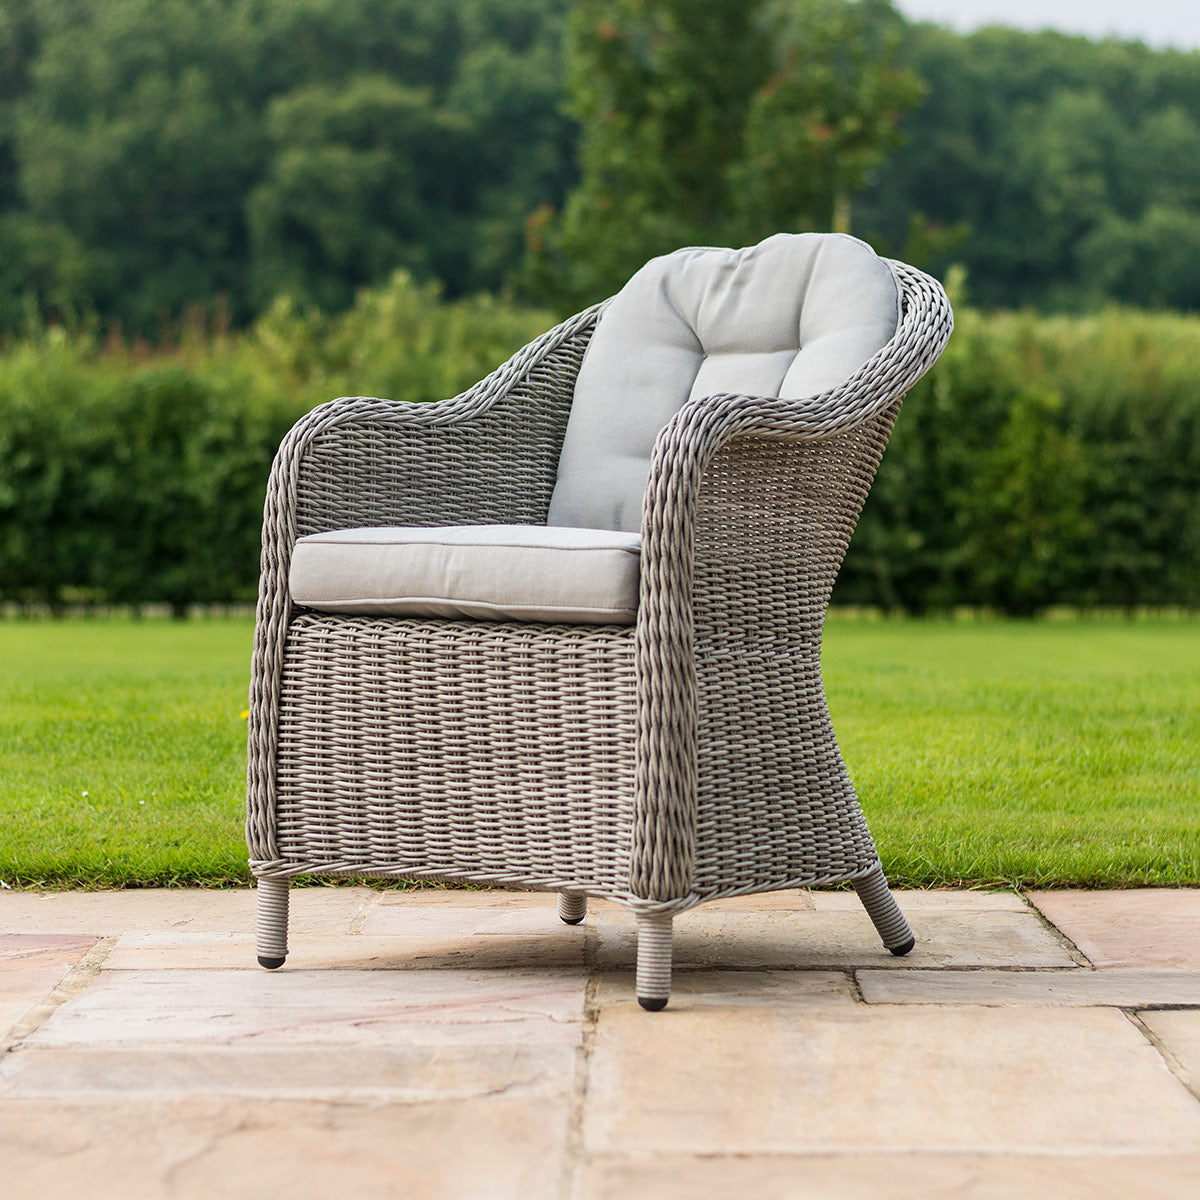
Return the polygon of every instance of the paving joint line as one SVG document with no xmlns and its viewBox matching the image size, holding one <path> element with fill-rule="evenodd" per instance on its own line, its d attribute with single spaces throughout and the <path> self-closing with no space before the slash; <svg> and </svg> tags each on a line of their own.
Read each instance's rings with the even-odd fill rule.
<svg viewBox="0 0 1200 1200">
<path fill-rule="evenodd" d="M 1034 913 L 1037 918 L 1042 924 L 1060 943 L 1065 948 L 1077 965 L 1093 970 L 1097 969 L 1093 963 L 1080 951 L 1077 945 L 1033 903 L 1024 890 L 1017 893 L 1028 909 Z"/>
<path fill-rule="evenodd" d="M 40 1002 L 31 1007 L 0 1042 L 0 1049 L 7 1053 L 21 1049 L 21 1044 L 41 1027 L 62 1004 L 83 992 L 100 976 L 102 965 L 118 941 L 117 934 L 98 938 L 96 943 L 79 961 L 74 964 L 63 978 Z"/>
<path fill-rule="evenodd" d="M 576 1050 L 574 1076 L 572 1086 L 562 1169 L 559 1186 L 559 1200 L 569 1200 L 574 1193 L 577 1176 L 584 1159 L 583 1121 L 590 1081 L 591 1058 L 596 1038 L 599 1018 L 598 990 L 603 969 L 597 966 L 596 960 L 599 943 L 599 934 L 593 923 L 585 925 L 585 966 L 588 972 L 584 998 L 584 1006 L 580 1040 Z"/>
<path fill-rule="evenodd" d="M 1171 1073 L 1194 1101 L 1200 1102 L 1200 1086 L 1193 1084 L 1185 1067 L 1165 1043 L 1141 1018 L 1140 1011 L 1145 1011 L 1147 1006 L 1142 1006 L 1138 1009 L 1124 1008 L 1120 1010 L 1123 1014 L 1142 1034 L 1159 1055 Z M 1163 1011 L 1161 1008 L 1153 1011 Z"/>
</svg>

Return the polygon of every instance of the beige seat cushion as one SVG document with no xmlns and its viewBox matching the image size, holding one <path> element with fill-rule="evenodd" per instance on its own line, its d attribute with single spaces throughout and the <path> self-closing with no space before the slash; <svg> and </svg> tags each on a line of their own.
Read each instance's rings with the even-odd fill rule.
<svg viewBox="0 0 1200 1200">
<path fill-rule="evenodd" d="M 725 392 L 797 399 L 820 393 L 842 382 L 893 337 L 899 320 L 899 294 L 890 268 L 866 243 L 838 234 L 779 234 L 746 249 L 690 248 L 656 258 L 636 273 L 603 313 L 581 364 L 549 514 L 551 524 L 638 531 L 651 453 L 659 433 L 687 401 Z"/>
<path fill-rule="evenodd" d="M 289 572 L 292 599 L 298 605 L 330 612 L 556 622 L 632 623 L 636 616 L 640 561 L 640 536 L 618 531 L 519 525 L 481 525 L 477 526 L 360 528 L 325 532 L 298 539 Z"/>
</svg>

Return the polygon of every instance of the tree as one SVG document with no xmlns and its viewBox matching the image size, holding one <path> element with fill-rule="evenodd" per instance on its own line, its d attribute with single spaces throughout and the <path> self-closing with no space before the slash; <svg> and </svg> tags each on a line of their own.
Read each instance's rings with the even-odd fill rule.
<svg viewBox="0 0 1200 1200">
<path fill-rule="evenodd" d="M 401 265 L 430 276 L 452 273 L 454 249 L 466 239 L 466 216 L 472 201 L 471 182 L 455 169 L 463 160 L 469 133 L 467 123 L 433 104 L 427 91 L 408 88 L 381 75 L 363 75 L 342 86 L 320 84 L 287 93 L 272 103 L 266 125 L 275 149 L 266 179 L 252 192 L 248 204 L 254 300 L 261 308 L 282 292 L 332 311 L 348 306 L 356 290 Z"/>
<path fill-rule="evenodd" d="M 887 0 L 632 0 L 583 0 L 574 8 L 569 29 L 570 112 L 581 122 L 580 181 L 559 218 L 542 212 L 531 225 L 528 286 L 567 305 L 597 298 L 615 288 L 645 259 L 683 244 L 752 242 L 779 228 L 824 228 L 844 222 L 844 202 L 893 142 L 898 115 L 921 95 L 915 76 L 895 63 L 900 18 Z"/>
<path fill-rule="evenodd" d="M 89 310 L 152 337 L 189 307 L 226 308 L 236 323 L 248 321 L 280 287 L 336 307 L 348 303 L 356 287 L 381 281 L 399 267 L 443 278 L 449 294 L 499 286 L 523 253 L 524 216 L 541 202 L 560 202 L 572 175 L 573 124 L 561 113 L 563 0 L 270 0 L 7 0 L 0 15 L 0 329 L 17 327 L 29 307 L 43 316 Z"/>
<path fill-rule="evenodd" d="M 922 99 L 924 88 L 913 71 L 896 64 L 900 18 L 887 0 L 810 0 L 771 12 L 773 73 L 751 96 L 744 127 L 742 156 L 730 169 L 733 205 L 746 239 L 761 237 L 777 229 L 832 228 L 850 231 L 850 197 L 864 186 L 870 172 L 901 139 L 896 124 L 901 113 Z"/>
<path fill-rule="evenodd" d="M 1200 204 L 1200 52 L 1150 51 L 1145 45 L 991 27 L 963 37 L 936 25 L 906 26 L 900 57 L 929 84 L 926 99 L 901 119 L 906 142 L 878 167 L 855 211 L 859 225 L 899 252 L 911 213 L 923 213 L 936 227 L 968 226 L 971 235 L 957 246 L 936 248 L 924 266 L 940 275 L 956 260 L 968 269 L 973 300 L 988 306 L 1090 307 L 1109 298 L 1145 304 L 1150 293 L 1122 269 L 1105 269 L 1098 259 L 1101 244 L 1129 244 L 1129 232 L 1156 208 L 1184 213 Z M 1178 287 L 1159 288 L 1158 294 L 1182 295 Z"/>
</svg>

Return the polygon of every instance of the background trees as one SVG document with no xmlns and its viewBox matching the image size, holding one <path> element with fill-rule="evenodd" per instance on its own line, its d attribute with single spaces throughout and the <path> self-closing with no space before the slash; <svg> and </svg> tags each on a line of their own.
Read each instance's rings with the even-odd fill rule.
<svg viewBox="0 0 1200 1200">
<path fill-rule="evenodd" d="M 571 174 L 569 124 L 560 114 L 562 0 L 456 0 L 438 5 L 406 0 L 12 0 L 0 23 L 0 327 L 15 327 L 29 304 L 52 316 L 89 308 L 138 332 L 152 332 L 190 306 L 223 306 L 241 323 L 282 291 L 321 305 L 344 308 L 356 287 L 405 265 L 445 280 L 452 291 L 498 286 L 522 249 L 524 215 L 542 201 L 558 201 Z"/>
<path fill-rule="evenodd" d="M 844 203 L 896 139 L 896 120 L 922 93 L 915 74 L 897 64 L 900 18 L 887 0 L 582 0 L 573 7 L 569 31 L 569 109 L 580 122 L 580 180 L 560 218 L 539 221 L 531 247 L 531 287 L 570 308 L 610 294 L 646 259 L 684 244 L 750 244 L 779 229 L 831 228 L 845 223 Z"/>
<path fill-rule="evenodd" d="M 1093 42 L 1056 33 L 1028 33 L 992 27 L 964 37 L 933 25 L 907 26 L 902 56 L 926 82 L 926 99 L 900 120 L 904 144 L 881 165 L 855 210 L 857 227 L 882 245 L 899 250 L 905 245 L 908 215 L 919 212 L 936 226 L 966 225 L 968 235 L 927 262 L 937 272 L 956 260 L 967 267 L 972 298 L 987 305 L 1082 309 L 1110 300 L 1188 308 L 1200 305 L 1200 251 L 1195 223 L 1200 212 L 1200 52 L 1152 51 L 1137 43 Z"/>
<path fill-rule="evenodd" d="M 88 317 L 151 337 L 195 305 L 245 325 L 280 293 L 335 311 L 400 267 L 442 282 L 449 296 L 519 285 L 528 297 L 566 308 L 609 291 L 649 255 L 686 242 L 746 243 L 778 228 L 843 228 L 940 273 L 957 261 L 967 268 L 971 297 L 983 305 L 1089 309 L 1112 299 L 1145 306 L 1200 307 L 1200 54 L 992 28 L 968 36 L 904 21 L 886 0 L 365 0 L 6 0 L 0 11 L 0 332 L 20 330 L 28 320 Z"/>
</svg>

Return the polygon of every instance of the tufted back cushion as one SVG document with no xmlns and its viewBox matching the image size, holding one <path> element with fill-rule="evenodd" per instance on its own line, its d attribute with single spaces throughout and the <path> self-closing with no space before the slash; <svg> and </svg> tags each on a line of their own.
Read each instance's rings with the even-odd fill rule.
<svg viewBox="0 0 1200 1200">
<path fill-rule="evenodd" d="M 839 384 L 892 338 L 899 320 L 898 292 L 890 269 L 863 241 L 837 234 L 778 234 L 746 249 L 688 248 L 657 258 L 638 271 L 602 314 L 580 368 L 548 518 L 549 525 L 638 531 L 651 453 L 658 434 L 689 399 L 727 392 L 797 399 L 817 394 Z"/>
</svg>

